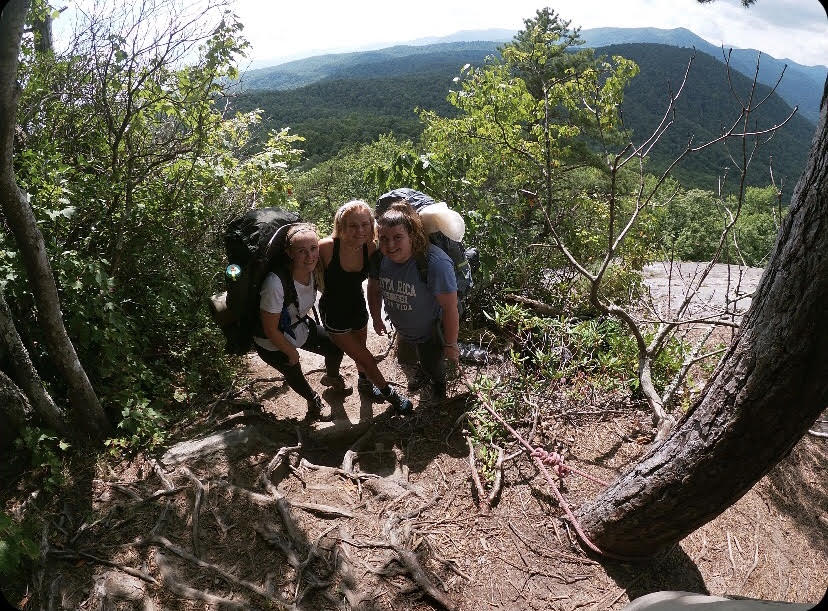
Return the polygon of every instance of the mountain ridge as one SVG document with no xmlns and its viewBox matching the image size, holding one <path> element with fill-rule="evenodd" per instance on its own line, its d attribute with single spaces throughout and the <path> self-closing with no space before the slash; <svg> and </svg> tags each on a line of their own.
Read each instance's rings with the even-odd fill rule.
<svg viewBox="0 0 828 611">
<path fill-rule="evenodd" d="M 261 89 L 282 90 L 305 86 L 324 79 L 346 75 L 348 70 L 371 63 L 380 63 L 388 59 L 432 54 L 449 50 L 467 52 L 467 57 L 459 65 L 496 53 L 499 46 L 508 39 L 509 30 L 490 29 L 486 30 L 466 30 L 442 37 L 421 38 L 410 42 L 374 50 L 323 54 L 248 71 L 243 76 L 239 84 L 239 90 Z M 787 59 L 780 60 L 762 51 L 758 79 L 760 83 L 773 87 L 784 68 L 784 76 L 776 91 L 791 107 L 798 106 L 801 115 L 816 124 L 819 114 L 819 105 L 828 70 L 826 66 L 806 66 Z M 653 43 L 681 47 L 692 47 L 724 63 L 722 49 L 685 28 L 664 29 L 658 28 L 628 28 L 604 27 L 581 30 L 581 36 L 585 41 L 585 46 L 596 48 L 614 44 L 639 43 Z M 759 50 L 733 48 L 730 54 L 730 64 L 737 71 L 751 79 L 754 74 Z M 480 40 L 484 36 L 490 36 L 490 40 Z"/>
</svg>

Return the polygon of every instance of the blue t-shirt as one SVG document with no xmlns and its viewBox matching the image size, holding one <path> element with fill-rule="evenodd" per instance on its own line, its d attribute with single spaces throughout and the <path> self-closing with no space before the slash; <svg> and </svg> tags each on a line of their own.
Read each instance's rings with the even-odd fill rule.
<svg viewBox="0 0 828 611">
<path fill-rule="evenodd" d="M 441 308 L 434 295 L 456 292 L 457 288 L 453 261 L 439 247 L 429 244 L 426 258 L 428 266 L 428 284 L 423 284 L 417 268 L 416 258 L 412 257 L 404 264 L 396 264 L 387 257 L 383 257 L 380 265 L 378 282 L 386 311 L 393 325 L 404 339 L 414 342 L 423 342 L 431 338 L 433 322 L 441 317 Z"/>
</svg>

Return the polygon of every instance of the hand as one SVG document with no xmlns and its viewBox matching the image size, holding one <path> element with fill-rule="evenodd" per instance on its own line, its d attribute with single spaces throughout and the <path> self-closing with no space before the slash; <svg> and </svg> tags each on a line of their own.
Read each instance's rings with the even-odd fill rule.
<svg viewBox="0 0 828 611">
<path fill-rule="evenodd" d="M 373 324 L 374 330 L 376 334 L 381 336 L 387 334 L 387 330 L 385 324 L 381 318 L 373 319 Z"/>
<path fill-rule="evenodd" d="M 453 362 L 454 364 L 459 366 L 459 348 L 456 344 L 454 345 L 444 345 L 444 354 L 445 358 Z"/>
<path fill-rule="evenodd" d="M 286 352 L 288 359 L 288 364 L 293 366 L 299 363 L 299 355 L 298 351 L 295 347 L 291 346 L 290 352 Z"/>
</svg>

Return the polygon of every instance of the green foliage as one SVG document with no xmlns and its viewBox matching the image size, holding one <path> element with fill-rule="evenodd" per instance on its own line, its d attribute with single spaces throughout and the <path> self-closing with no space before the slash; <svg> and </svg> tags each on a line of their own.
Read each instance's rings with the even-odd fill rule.
<svg viewBox="0 0 828 611">
<path fill-rule="evenodd" d="M 136 398 L 125 399 L 120 403 L 125 405 L 121 413 L 121 419 L 117 428 L 124 434 L 106 440 L 105 445 L 109 448 L 111 455 L 118 457 L 124 453 L 141 449 L 152 450 L 165 441 L 165 426 L 168 420 L 164 415 L 151 405 L 149 400 L 145 398 L 137 399 Z"/>
<path fill-rule="evenodd" d="M 21 435 L 15 442 L 16 449 L 27 457 L 30 473 L 40 480 L 40 484 L 49 492 L 53 492 L 64 483 L 63 467 L 63 454 L 69 449 L 70 444 L 47 431 L 36 427 L 26 427 L 21 431 Z"/>
<path fill-rule="evenodd" d="M 787 211 L 779 206 L 778 193 L 773 187 L 760 188 L 748 187 L 740 207 L 737 198 L 731 195 L 723 200 L 711 192 L 694 189 L 687 191 L 680 190 L 669 202 L 653 211 L 649 216 L 649 236 L 660 249 L 663 258 L 687 261 L 707 261 L 713 258 L 718 249 L 721 235 L 730 219 L 738 213 L 738 218 L 719 258 L 722 263 L 745 264 L 751 266 L 763 266 L 777 236 L 780 219 Z"/>
<path fill-rule="evenodd" d="M 314 219 L 320 231 L 326 232 L 332 229 L 333 216 L 337 208 L 351 199 L 362 199 L 372 205 L 381 194 L 393 187 L 388 186 L 394 180 L 393 186 L 414 184 L 400 171 L 394 169 L 403 167 L 405 159 L 416 158 L 411 141 L 398 141 L 389 133 L 369 144 L 352 146 L 342 150 L 334 157 L 298 175 L 295 180 L 295 197 L 304 218 Z"/>
<path fill-rule="evenodd" d="M 25 561 L 34 561 L 39 555 L 39 547 L 35 542 L 29 528 L 16 522 L 13 518 L 4 512 L 0 511 L 0 576 L 5 581 L 11 582 L 19 573 Z"/>
<path fill-rule="evenodd" d="M 613 317 L 602 317 L 580 320 L 563 316 L 550 318 L 533 315 L 521 305 L 496 304 L 490 317 L 493 324 L 512 338 L 514 345 L 512 357 L 521 379 L 514 384 L 520 386 L 531 384 L 538 388 L 548 387 L 550 383 L 571 380 L 579 376 L 586 376 L 588 385 L 608 391 L 619 389 L 638 389 L 638 350 L 635 341 L 623 323 Z M 687 346 L 677 340 L 671 340 L 665 350 L 658 357 L 653 367 L 654 384 L 661 389 L 671 380 L 681 365 Z"/>
<path fill-rule="evenodd" d="M 150 2 L 141 13 L 127 11 L 107 16 L 96 14 L 75 40 L 71 54 L 44 59 L 31 48 L 24 50 L 21 72 L 24 85 L 17 116 L 23 134 L 16 148 L 16 177 L 29 198 L 45 241 L 69 335 L 105 409 L 124 434 L 112 441 L 112 447 L 151 447 L 160 442 L 163 422 L 198 396 L 228 384 L 233 363 L 222 355 L 222 340 L 205 304 L 208 296 L 218 288 L 224 256 L 220 235 L 228 219 L 252 205 L 292 205 L 289 169 L 300 160 L 299 137 L 284 130 L 264 132 L 257 112 L 225 117 L 216 105 L 219 83 L 235 74 L 233 62 L 246 45 L 238 36 L 241 27 L 231 15 L 206 12 L 187 22 L 153 19 L 168 5 Z M 51 363 L 16 247 L 5 233 L 0 236 L 0 278 L 17 327 L 44 381 L 58 400 L 66 393 Z M 139 40 L 147 28 L 123 24 L 131 17 L 152 28 L 182 27 L 175 35 Z"/>
<path fill-rule="evenodd" d="M 609 186 L 599 144 L 608 145 L 620 140 L 618 109 L 626 83 L 638 72 L 635 64 L 617 55 L 610 60 L 594 57 L 590 51 L 572 52 L 578 36 L 554 11 L 543 9 L 501 50 L 502 60 L 493 59 L 481 67 L 465 66 L 449 99 L 459 114 L 449 118 L 432 111 L 420 112 L 426 127 L 422 138 L 430 163 L 438 168 L 443 181 L 447 202 L 459 200 L 470 227 L 471 242 L 479 241 L 483 255 L 484 278 L 491 269 L 493 283 L 508 281 L 511 288 L 537 287 L 544 271 L 565 266 L 563 255 L 531 245 L 551 243 L 551 226 L 588 261 L 601 252 L 607 208 L 601 196 Z"/>
</svg>

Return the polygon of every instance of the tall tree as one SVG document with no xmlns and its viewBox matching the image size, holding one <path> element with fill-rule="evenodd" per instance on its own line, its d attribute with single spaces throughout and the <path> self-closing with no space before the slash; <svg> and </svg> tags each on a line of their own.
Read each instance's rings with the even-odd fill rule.
<svg viewBox="0 0 828 611">
<path fill-rule="evenodd" d="M 0 19 L 0 200 L 5 215 L 20 250 L 34 296 L 50 354 L 67 386 L 73 416 L 78 430 L 96 438 L 102 437 L 110 425 L 64 326 L 57 290 L 42 235 L 38 227 L 27 196 L 16 183 L 13 166 L 13 147 L 17 102 L 20 91 L 16 78 L 23 27 L 29 4 L 29 0 L 12 0 L 3 8 Z"/>
<path fill-rule="evenodd" d="M 672 545 L 731 506 L 791 450 L 828 403 L 828 323 L 824 315 L 828 294 L 828 97 L 828 80 L 821 103 L 820 117 L 804 172 L 794 190 L 789 213 L 782 223 L 780 234 L 737 336 L 700 397 L 664 442 L 651 448 L 644 458 L 577 514 L 588 537 L 602 549 L 624 555 L 650 555 Z"/>
</svg>

